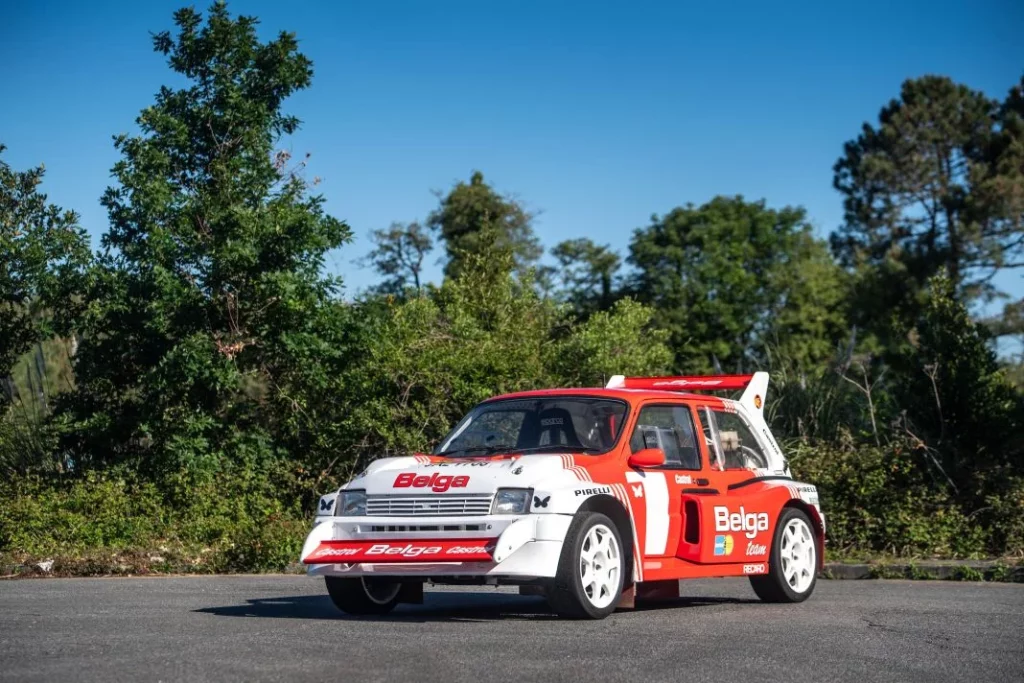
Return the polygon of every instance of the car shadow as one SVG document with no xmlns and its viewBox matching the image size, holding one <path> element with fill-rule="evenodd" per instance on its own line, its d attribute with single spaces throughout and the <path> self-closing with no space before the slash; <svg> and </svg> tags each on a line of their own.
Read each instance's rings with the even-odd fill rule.
<svg viewBox="0 0 1024 683">
<path fill-rule="evenodd" d="M 509 620 L 553 620 L 558 618 L 549 608 L 543 598 L 503 593 L 445 591 L 441 592 L 427 592 L 421 605 L 401 604 L 391 614 L 380 616 L 352 616 L 339 611 L 327 595 L 309 595 L 248 599 L 245 604 L 199 608 L 194 612 L 227 617 L 406 622 L 410 623 Z M 731 604 L 760 603 L 757 599 L 681 597 L 654 601 L 638 601 L 636 609 L 623 611 L 643 611 L 707 607 Z"/>
</svg>

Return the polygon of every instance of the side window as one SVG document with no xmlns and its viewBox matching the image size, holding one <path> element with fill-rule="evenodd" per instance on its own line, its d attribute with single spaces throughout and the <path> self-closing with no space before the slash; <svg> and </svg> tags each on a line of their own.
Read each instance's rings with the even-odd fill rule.
<svg viewBox="0 0 1024 683">
<path fill-rule="evenodd" d="M 715 418 L 715 414 L 709 407 L 702 407 L 699 412 L 699 417 L 702 424 L 702 433 L 710 457 L 712 469 L 721 471 L 723 468 L 723 458 L 718 440 L 716 436 Z"/>
<path fill-rule="evenodd" d="M 647 405 L 642 408 L 630 440 L 630 448 L 634 453 L 645 448 L 660 448 L 665 454 L 667 468 L 697 470 L 701 468 L 699 452 L 696 446 L 694 426 L 690 409 L 688 405 Z"/>
<path fill-rule="evenodd" d="M 738 469 L 767 468 L 769 462 L 748 425 L 738 414 L 731 412 L 714 410 L 723 462 L 726 469 Z"/>
</svg>

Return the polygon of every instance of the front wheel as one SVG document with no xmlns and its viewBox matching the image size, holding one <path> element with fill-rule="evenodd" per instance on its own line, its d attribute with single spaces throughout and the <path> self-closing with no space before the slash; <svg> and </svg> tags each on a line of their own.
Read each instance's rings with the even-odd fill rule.
<svg viewBox="0 0 1024 683">
<path fill-rule="evenodd" d="M 552 609 L 562 617 L 601 619 L 612 613 L 617 607 L 621 594 L 624 577 L 623 545 L 615 525 L 607 516 L 594 512 L 586 512 L 576 516 L 568 529 L 562 549 L 556 577 L 547 592 L 548 601 Z"/>
<path fill-rule="evenodd" d="M 400 582 L 384 578 L 346 578 L 329 576 L 325 578 L 327 590 L 334 605 L 340 610 L 352 615 L 381 615 L 389 613 L 397 604 L 402 586 Z"/>
<path fill-rule="evenodd" d="M 803 511 L 795 508 L 785 508 L 779 518 L 773 540 L 769 561 L 770 569 L 767 575 L 749 577 L 751 586 L 760 599 L 767 602 L 782 603 L 795 603 L 804 601 L 811 595 L 816 583 L 818 563 L 816 538 L 809 519 Z"/>
</svg>

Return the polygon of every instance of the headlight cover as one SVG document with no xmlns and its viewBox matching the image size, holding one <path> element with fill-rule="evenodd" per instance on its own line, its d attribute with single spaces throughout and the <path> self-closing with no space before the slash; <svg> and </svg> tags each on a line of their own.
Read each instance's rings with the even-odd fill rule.
<svg viewBox="0 0 1024 683">
<path fill-rule="evenodd" d="M 533 490 L 531 489 L 509 488 L 502 488 L 497 491 L 492 505 L 491 514 L 525 514 L 529 511 Z"/>
<path fill-rule="evenodd" d="M 342 490 L 339 495 L 335 510 L 335 516 L 364 516 L 366 513 L 366 494 L 365 490 Z"/>
</svg>

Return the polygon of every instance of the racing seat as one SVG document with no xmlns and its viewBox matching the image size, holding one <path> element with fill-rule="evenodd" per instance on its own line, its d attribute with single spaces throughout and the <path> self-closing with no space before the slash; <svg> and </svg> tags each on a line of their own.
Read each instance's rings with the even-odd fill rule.
<svg viewBox="0 0 1024 683">
<path fill-rule="evenodd" d="M 537 445 L 560 445 L 575 448 L 584 448 L 576 434 L 571 414 L 565 408 L 551 408 L 541 412 L 537 418 L 539 425 Z"/>
</svg>

